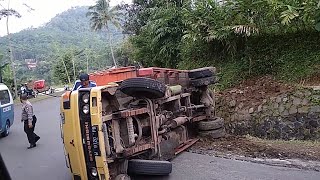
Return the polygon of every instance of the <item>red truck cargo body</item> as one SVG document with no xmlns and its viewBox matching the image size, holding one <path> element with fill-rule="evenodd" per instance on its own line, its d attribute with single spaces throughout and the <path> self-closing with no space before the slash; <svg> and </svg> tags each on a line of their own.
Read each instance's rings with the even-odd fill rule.
<svg viewBox="0 0 320 180">
<path fill-rule="evenodd" d="M 181 70 L 165 68 L 152 67 L 146 68 L 141 68 L 139 69 L 133 66 L 129 66 L 131 67 L 123 67 L 114 69 L 110 69 L 102 71 L 100 71 L 89 74 L 90 78 L 90 80 L 92 80 L 96 82 L 98 86 L 103 85 L 105 85 L 111 82 L 119 82 L 129 78 L 140 77 L 146 77 L 154 79 L 156 79 L 170 85 L 172 84 L 176 84 L 179 82 L 187 82 L 188 76 L 188 71 L 186 70 Z M 183 85 L 187 85 L 185 84 L 180 84 Z"/>
<path fill-rule="evenodd" d="M 38 81 L 34 81 L 34 89 L 43 89 L 45 86 L 45 80 L 36 80 Z"/>
</svg>

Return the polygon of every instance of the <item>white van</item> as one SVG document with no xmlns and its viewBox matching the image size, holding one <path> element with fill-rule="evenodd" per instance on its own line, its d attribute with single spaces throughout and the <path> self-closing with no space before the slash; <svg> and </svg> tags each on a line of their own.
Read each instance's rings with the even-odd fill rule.
<svg viewBox="0 0 320 180">
<path fill-rule="evenodd" d="M 0 84 L 0 135 L 4 137 L 9 135 L 10 129 L 14 121 L 14 104 L 13 100 L 12 95 L 9 89 L 5 84 L 1 83 Z"/>
</svg>

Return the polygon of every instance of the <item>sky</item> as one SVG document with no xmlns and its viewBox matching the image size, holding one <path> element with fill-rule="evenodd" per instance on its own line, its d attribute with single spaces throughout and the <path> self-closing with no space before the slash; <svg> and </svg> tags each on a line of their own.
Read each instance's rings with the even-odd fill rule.
<svg viewBox="0 0 320 180">
<path fill-rule="evenodd" d="M 52 18 L 56 15 L 73 7 L 80 6 L 87 6 L 94 5 L 96 0 L 10 0 L 10 7 L 18 11 L 22 16 L 22 18 L 10 17 L 9 22 L 9 28 L 10 33 L 18 32 L 26 28 L 32 27 L 35 28 L 45 24 L 45 23 L 49 22 L 51 18 Z M 0 36 L 6 35 L 6 20 L 1 18 L 0 23 Z M 110 5 L 113 6 L 121 3 L 122 2 L 131 4 L 132 0 L 110 0 Z M 9 0 L 0 0 L 0 4 L 7 9 Z M 29 12 L 29 8 L 22 4 L 26 4 L 35 10 Z M 0 10 L 4 8 L 0 6 Z"/>
</svg>

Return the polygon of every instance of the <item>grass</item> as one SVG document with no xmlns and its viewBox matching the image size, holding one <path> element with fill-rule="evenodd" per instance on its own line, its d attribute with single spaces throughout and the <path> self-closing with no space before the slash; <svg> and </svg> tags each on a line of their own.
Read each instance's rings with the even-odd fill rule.
<svg viewBox="0 0 320 180">
<path fill-rule="evenodd" d="M 220 90 L 223 90 L 234 86 L 249 78 L 270 75 L 283 82 L 295 85 L 310 79 L 314 79 L 320 71 L 320 54 L 319 50 L 320 46 L 320 36 L 318 32 L 302 32 L 282 35 L 273 35 L 259 36 L 251 38 L 244 44 L 245 48 L 236 52 L 233 56 L 226 55 L 217 57 L 207 55 L 213 52 L 205 48 L 199 49 L 198 56 L 194 59 L 186 57 L 186 60 L 180 62 L 178 67 L 185 69 L 185 68 L 189 69 L 207 66 L 215 66 L 220 74 L 218 75 L 220 80 L 216 87 Z"/>
<path fill-rule="evenodd" d="M 52 96 L 48 95 L 43 95 L 37 96 L 36 98 L 32 98 L 28 100 L 32 103 L 41 101 L 46 99 L 53 98 L 59 98 L 60 95 L 61 96 L 63 94 L 63 90 L 62 92 L 57 92 L 50 95 Z M 16 105 L 21 104 L 20 100 L 18 99 L 20 98 L 18 98 L 14 100 L 14 104 Z M 54 96 L 58 96 L 58 97 L 52 97 Z"/>
<path fill-rule="evenodd" d="M 302 147 L 320 147 L 320 141 L 302 140 L 291 140 L 287 141 L 283 140 L 273 140 L 263 139 L 255 137 L 248 135 L 246 135 L 246 138 L 249 140 L 256 142 L 264 143 L 270 145 L 280 145 L 278 146 L 287 145 L 294 145 Z"/>
</svg>

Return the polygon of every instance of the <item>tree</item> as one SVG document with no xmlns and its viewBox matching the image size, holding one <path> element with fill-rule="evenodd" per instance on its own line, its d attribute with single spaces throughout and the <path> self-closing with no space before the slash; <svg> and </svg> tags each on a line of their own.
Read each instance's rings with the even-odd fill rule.
<svg viewBox="0 0 320 180">
<path fill-rule="evenodd" d="M 133 49 L 131 42 L 129 40 L 125 40 L 127 41 L 124 41 L 120 47 L 116 52 L 116 56 L 118 59 L 119 65 L 123 66 L 127 66 L 132 64 L 133 63 L 131 59 L 129 58 L 132 57 Z"/>
<path fill-rule="evenodd" d="M 75 78 L 73 74 L 73 66 L 72 59 L 74 58 L 72 53 L 70 52 L 66 52 L 63 56 L 62 58 L 59 58 L 59 62 L 55 64 L 54 69 L 54 78 L 60 83 L 70 83 L 70 79 L 74 79 Z"/>
<path fill-rule="evenodd" d="M 116 66 L 117 68 L 117 63 L 115 59 L 113 50 L 112 45 L 111 34 L 109 29 L 109 25 L 112 24 L 116 27 L 120 29 L 120 22 L 119 24 L 120 18 L 120 14 L 117 10 L 117 7 L 110 8 L 109 1 L 103 0 L 98 0 L 94 6 L 90 6 L 89 9 L 89 13 L 88 11 L 87 16 L 90 16 L 91 26 L 91 28 L 95 31 L 101 30 L 105 28 L 107 31 L 109 39 L 109 44 L 111 51 L 113 62 L 115 67 Z"/>
<path fill-rule="evenodd" d="M 0 20 L 5 17 L 12 16 L 18 17 L 18 18 L 22 16 L 15 10 L 13 9 L 1 9 L 0 12 Z"/>
<path fill-rule="evenodd" d="M 11 62 L 11 66 L 13 74 L 14 82 L 14 92 L 16 97 L 17 95 L 17 83 L 14 64 L 13 50 L 10 37 L 9 26 L 9 17 L 12 16 L 20 18 L 21 16 L 17 11 L 11 8 L 10 7 L 10 0 L 8 2 L 8 6 L 9 7 L 5 8 L 1 5 L 4 8 L 2 9 L 0 11 L 0 19 L 1 21 L 2 17 L 6 17 L 6 23 L 7 35 L 9 43 L 10 58 Z"/>
</svg>

